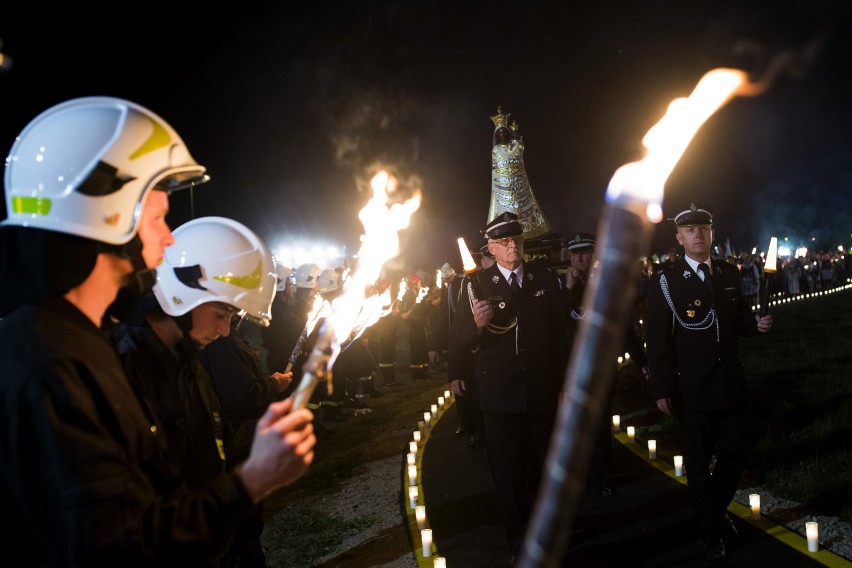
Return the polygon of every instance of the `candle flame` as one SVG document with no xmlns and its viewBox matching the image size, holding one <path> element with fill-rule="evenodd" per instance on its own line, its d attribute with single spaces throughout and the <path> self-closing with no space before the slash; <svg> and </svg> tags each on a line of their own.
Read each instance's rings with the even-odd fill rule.
<svg viewBox="0 0 852 568">
<path fill-rule="evenodd" d="M 411 215 L 419 208 L 421 198 L 419 190 L 409 199 L 401 203 L 389 204 L 389 194 L 396 190 L 398 181 L 384 170 L 376 174 L 371 181 L 373 196 L 358 214 L 365 230 L 361 238 L 357 267 L 343 284 L 344 293 L 333 300 L 331 313 L 326 321 L 332 326 L 333 334 L 331 353 L 326 368 L 331 369 L 345 341 L 353 341 L 368 327 L 376 323 L 387 310 L 389 292 L 380 296 L 376 291 L 374 284 L 379 279 L 384 263 L 399 254 L 399 231 L 409 226 Z"/>
<path fill-rule="evenodd" d="M 749 95 L 757 93 L 749 83 L 746 73 L 740 70 L 719 68 L 708 72 L 701 79 L 688 98 L 679 98 L 672 101 L 662 119 L 647 132 L 642 141 L 647 151 L 646 157 L 639 161 L 623 165 L 614 173 L 607 190 L 606 199 L 609 203 L 623 196 L 647 203 L 646 214 L 650 221 L 656 223 L 662 220 L 662 201 L 664 184 L 701 125 L 717 110 L 735 95 Z"/>
<path fill-rule="evenodd" d="M 776 271 L 777 249 L 777 237 L 771 237 L 770 243 L 764 266 L 764 272 L 775 273 Z"/>
<path fill-rule="evenodd" d="M 466 274 L 469 274 L 477 270 L 477 266 L 463 237 L 457 238 L 457 241 L 463 265 L 463 269 Z"/>
</svg>

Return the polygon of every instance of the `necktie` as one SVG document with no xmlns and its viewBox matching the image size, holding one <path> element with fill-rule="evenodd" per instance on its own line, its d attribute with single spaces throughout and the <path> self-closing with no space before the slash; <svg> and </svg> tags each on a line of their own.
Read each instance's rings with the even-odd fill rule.
<svg viewBox="0 0 852 568">
<path fill-rule="evenodd" d="M 513 298 L 516 299 L 519 297 L 521 289 L 516 273 L 512 272 L 510 275 L 510 286 L 512 293 Z"/>
<path fill-rule="evenodd" d="M 713 293 L 713 289 L 712 278 L 709 266 L 705 263 L 699 263 L 698 268 L 703 273 L 705 286 L 707 286 L 711 293 Z"/>
</svg>

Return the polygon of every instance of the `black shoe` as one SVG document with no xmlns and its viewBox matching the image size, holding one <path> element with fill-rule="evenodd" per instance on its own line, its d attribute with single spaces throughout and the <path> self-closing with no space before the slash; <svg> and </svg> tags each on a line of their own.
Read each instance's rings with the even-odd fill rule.
<svg viewBox="0 0 852 568">
<path fill-rule="evenodd" d="M 714 538 L 704 542 L 704 554 L 707 559 L 714 560 L 725 559 L 727 555 L 726 549 L 723 540 L 719 538 Z"/>
<path fill-rule="evenodd" d="M 462 426 L 460 426 L 456 429 L 455 434 L 457 436 L 463 436 L 466 432 L 465 428 Z"/>
</svg>

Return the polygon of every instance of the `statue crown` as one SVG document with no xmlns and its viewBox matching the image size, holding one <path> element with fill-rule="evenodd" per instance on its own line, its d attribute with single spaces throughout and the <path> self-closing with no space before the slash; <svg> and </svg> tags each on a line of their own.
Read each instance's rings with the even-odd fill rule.
<svg viewBox="0 0 852 568">
<path fill-rule="evenodd" d="M 496 128 L 503 127 L 507 126 L 510 114 L 504 114 L 501 106 L 497 106 L 497 115 L 490 117 Z"/>
</svg>

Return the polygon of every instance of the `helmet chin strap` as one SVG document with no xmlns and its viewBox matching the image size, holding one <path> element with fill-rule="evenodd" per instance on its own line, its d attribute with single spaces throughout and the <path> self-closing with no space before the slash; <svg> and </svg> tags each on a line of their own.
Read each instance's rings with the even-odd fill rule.
<svg viewBox="0 0 852 568">
<path fill-rule="evenodd" d="M 104 245 L 104 252 L 109 252 L 130 260 L 133 270 L 128 282 L 124 287 L 133 294 L 140 296 L 146 295 L 151 292 L 157 280 L 156 273 L 156 269 L 151 269 L 147 267 L 142 252 L 143 245 L 141 240 L 137 233 L 127 244 L 117 246 L 111 245 Z"/>
</svg>

